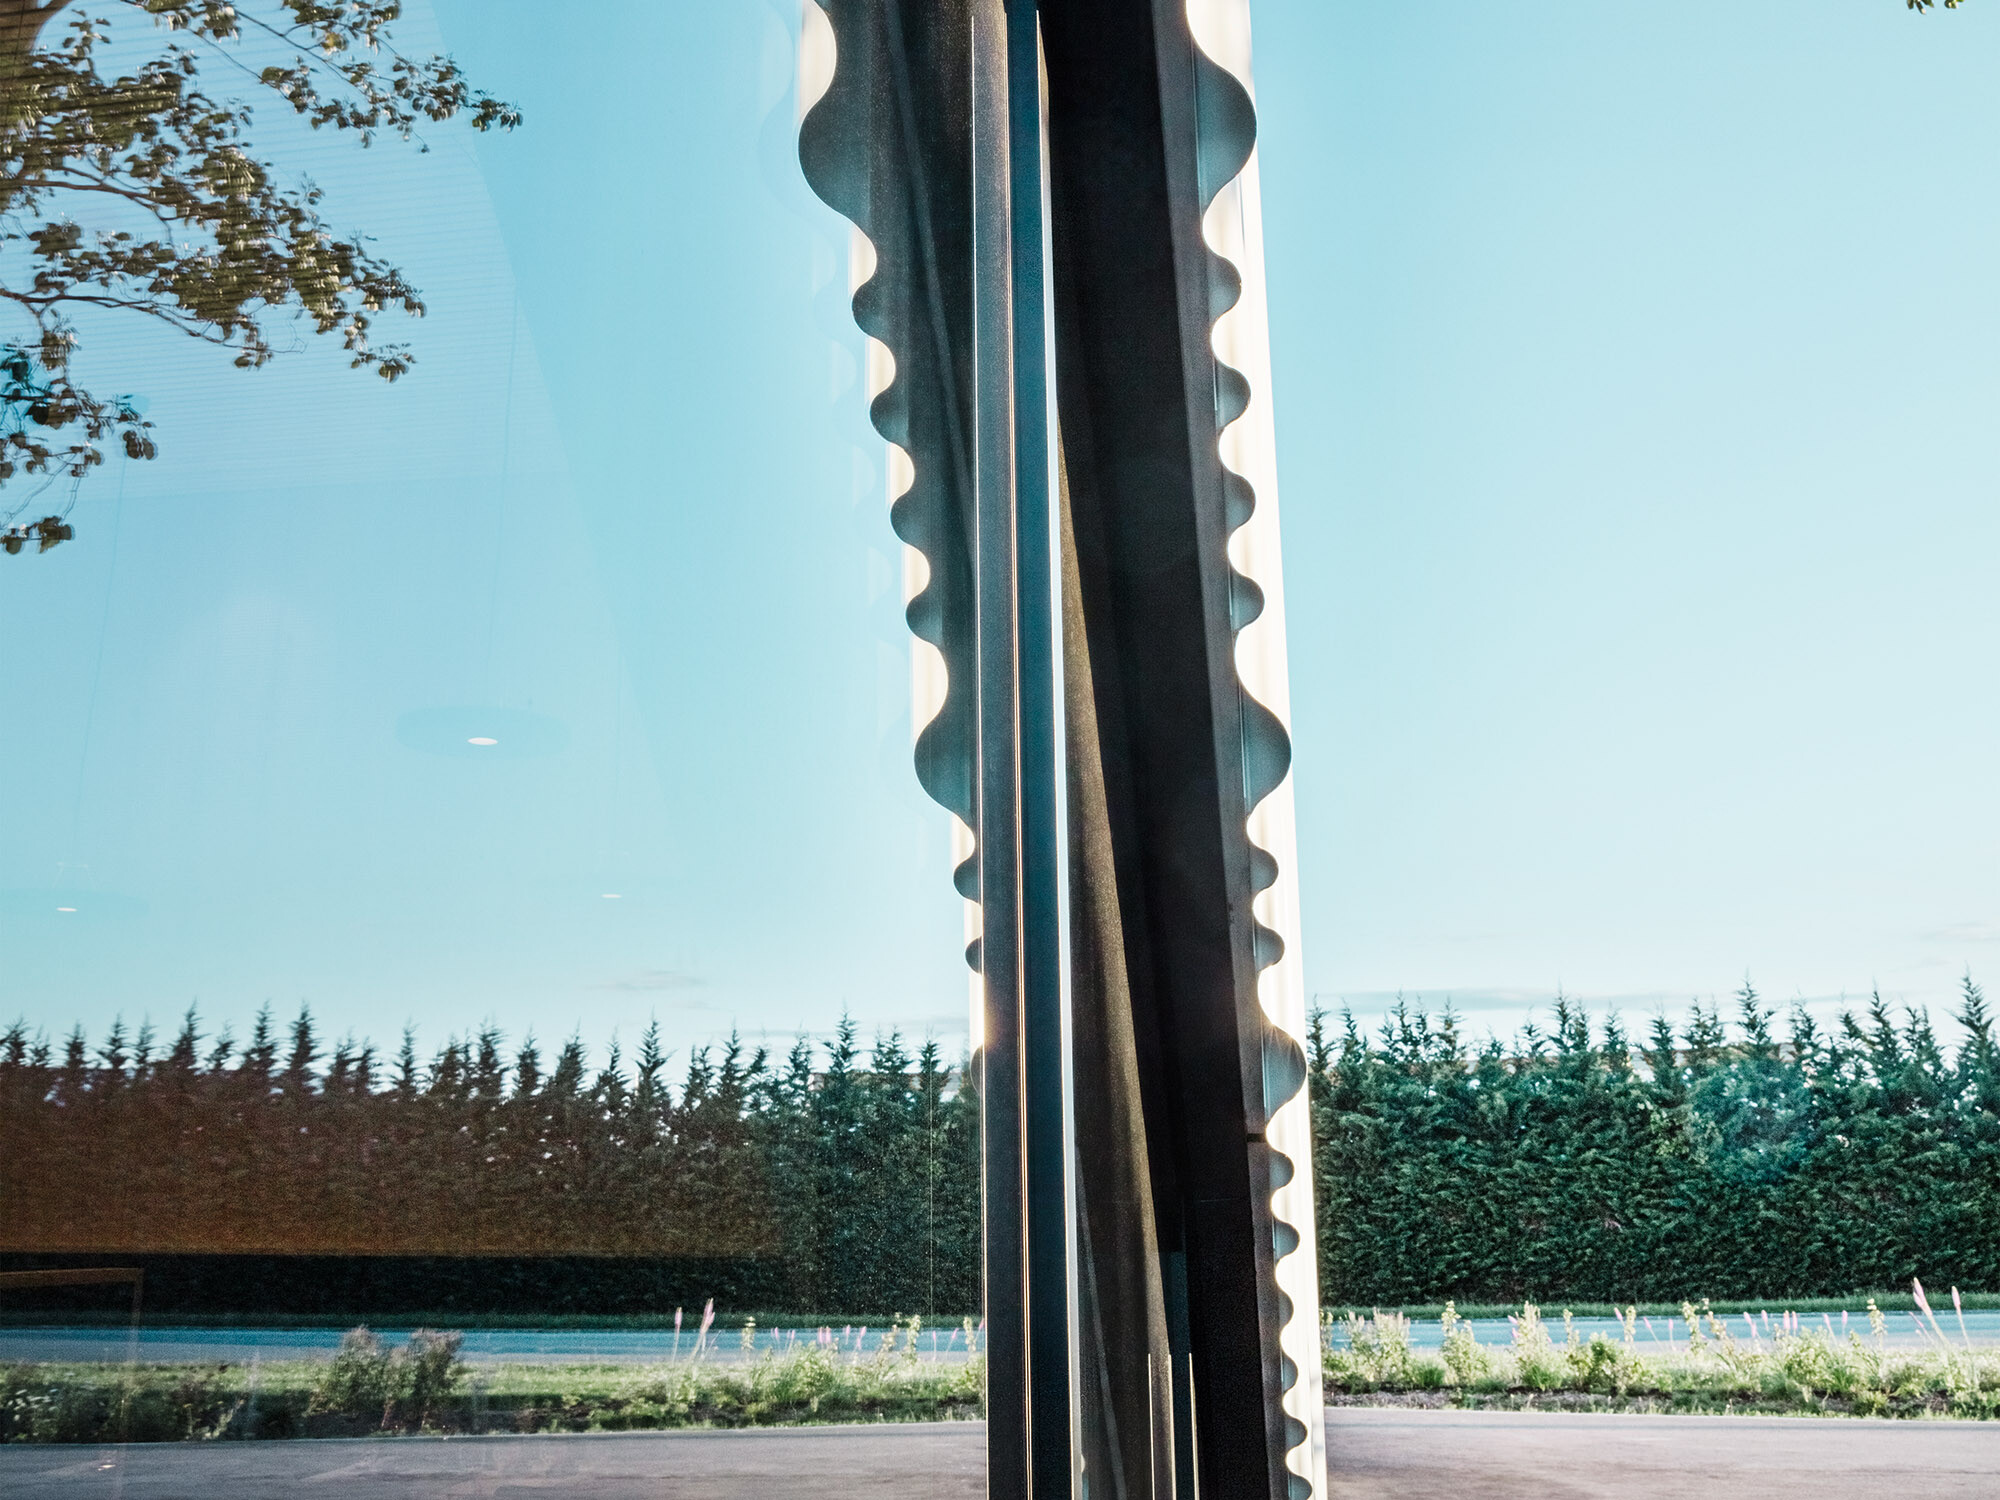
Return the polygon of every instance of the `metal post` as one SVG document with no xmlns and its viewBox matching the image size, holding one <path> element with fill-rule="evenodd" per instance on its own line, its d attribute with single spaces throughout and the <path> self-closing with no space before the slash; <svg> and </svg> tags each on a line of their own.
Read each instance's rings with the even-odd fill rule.
<svg viewBox="0 0 2000 1500">
<path fill-rule="evenodd" d="M 1028 1317 L 1030 1494 L 1037 1500 L 1068 1500 L 1072 1486 L 1071 1357 L 1066 1073 L 1062 1000 L 1061 836 L 1058 824 L 1058 776 L 1050 460 L 1042 169 L 1043 107 L 1038 19 L 1034 0 L 1010 0 L 1007 18 L 1008 143 L 1010 199 L 1018 760 L 1020 793 L 1021 1055 Z"/>
<path fill-rule="evenodd" d="M 1028 1351 L 1021 1095 L 1019 788 L 1015 725 L 1014 431 L 1006 19 L 1001 0 L 975 0 L 972 13 L 972 137 L 975 418 L 975 559 L 979 807 L 980 968 L 984 995 L 981 1048 L 984 1298 L 987 1327 L 987 1491 L 992 1500 L 1025 1500 L 1029 1493 Z"/>
<path fill-rule="evenodd" d="M 1057 726 L 1042 191 L 1042 111 L 1037 18 L 1033 0 L 974 8 L 974 175 L 977 420 L 981 953 L 986 999 L 983 1057 L 988 1368 L 988 1493 L 997 1500 L 1070 1500 L 1072 1472 L 1068 1171 L 1062 996 Z"/>
</svg>

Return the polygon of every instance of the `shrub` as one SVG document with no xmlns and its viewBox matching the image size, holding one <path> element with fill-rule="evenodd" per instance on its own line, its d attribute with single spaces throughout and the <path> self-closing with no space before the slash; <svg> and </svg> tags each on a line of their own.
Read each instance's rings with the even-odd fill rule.
<svg viewBox="0 0 2000 1500">
<path fill-rule="evenodd" d="M 1412 1371 L 1408 1319 L 1398 1314 L 1377 1312 L 1371 1318 L 1350 1314 L 1346 1319 L 1349 1361 L 1353 1378 L 1365 1388 L 1408 1385 Z"/>
<path fill-rule="evenodd" d="M 1587 1343 L 1571 1343 L 1566 1350 L 1570 1386 L 1575 1389 L 1623 1394 L 1644 1378 L 1644 1371 L 1630 1351 L 1600 1334 L 1593 1335 Z"/>
<path fill-rule="evenodd" d="M 459 1332 L 442 1332 L 426 1329 L 414 1330 L 404 1348 L 397 1350 L 390 1360 L 390 1386 L 407 1422 L 420 1426 L 434 1419 L 445 1398 L 454 1392 L 467 1371 L 458 1357 L 465 1337 Z"/>
<path fill-rule="evenodd" d="M 393 1396 L 388 1354 L 379 1337 L 366 1327 L 358 1327 L 343 1335 L 335 1355 L 312 1394 L 307 1414 L 332 1413 L 356 1417 L 378 1416 L 386 1423 Z"/>
<path fill-rule="evenodd" d="M 446 1399 L 453 1394 L 467 1370 L 458 1358 L 463 1342 L 463 1333 L 417 1329 L 402 1347 L 390 1351 L 374 1333 L 363 1326 L 344 1334 L 335 1356 L 313 1391 L 307 1416 L 328 1414 L 377 1421 L 384 1430 L 398 1424 L 420 1428 L 435 1421 Z"/>
</svg>

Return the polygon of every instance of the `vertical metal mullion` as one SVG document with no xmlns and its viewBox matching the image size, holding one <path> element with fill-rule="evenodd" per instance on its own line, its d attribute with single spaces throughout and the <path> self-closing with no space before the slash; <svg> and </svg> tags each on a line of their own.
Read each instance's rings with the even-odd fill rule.
<svg viewBox="0 0 2000 1500">
<path fill-rule="evenodd" d="M 1070 1242 L 1063 1008 L 1056 680 L 1042 185 L 1042 106 L 1037 19 L 1033 0 L 986 1 L 974 11 L 975 316 L 977 401 L 981 952 L 986 998 L 983 1083 L 988 1347 L 988 1493 L 998 1500 L 1068 1500 L 1072 1485 Z"/>
<path fill-rule="evenodd" d="M 1034 0 L 1009 0 L 1007 18 L 1007 124 L 1009 180 L 1017 743 L 1019 789 L 1022 1129 L 1024 1167 L 1030 1493 L 1034 1500 L 1068 1500 L 1072 1486 L 1070 1227 L 1065 1084 L 1056 687 L 1045 266 L 1043 216 L 1043 103 L 1038 18 Z"/>
<path fill-rule="evenodd" d="M 980 947 L 984 1000 L 981 1076 L 987 1415 L 987 1491 L 994 1500 L 1025 1500 L 1029 1493 L 1029 1383 L 1024 1161 L 1022 1148 L 1021 957 L 1014 541 L 1014 407 L 1006 21 L 1001 0 L 976 0 L 972 14 L 975 440 L 975 577 L 978 680 Z"/>
</svg>

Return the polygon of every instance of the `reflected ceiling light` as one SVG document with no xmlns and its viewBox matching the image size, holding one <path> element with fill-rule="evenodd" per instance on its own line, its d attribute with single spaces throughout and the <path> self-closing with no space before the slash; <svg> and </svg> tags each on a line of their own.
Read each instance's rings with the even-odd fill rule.
<svg viewBox="0 0 2000 1500">
<path fill-rule="evenodd" d="M 72 913 L 76 912 L 77 908 L 70 906 L 60 906 L 55 909 L 60 913 Z"/>
<path fill-rule="evenodd" d="M 405 748 L 424 753 L 451 757 L 513 760 L 557 755 L 569 745 L 569 729 L 562 721 L 545 714 L 488 703 L 428 706 L 400 714 L 395 721 L 395 736 Z"/>
<path fill-rule="evenodd" d="M 621 893 L 604 893 L 601 899 L 612 900 L 622 899 Z"/>
</svg>

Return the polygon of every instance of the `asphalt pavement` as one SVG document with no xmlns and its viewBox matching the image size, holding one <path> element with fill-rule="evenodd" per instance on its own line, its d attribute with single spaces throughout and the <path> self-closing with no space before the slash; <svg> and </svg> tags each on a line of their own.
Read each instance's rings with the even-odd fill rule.
<svg viewBox="0 0 2000 1500">
<path fill-rule="evenodd" d="M 1345 1408 L 1327 1413 L 1331 1500 L 1651 1500 L 1974 1500 L 2000 1498 L 2000 1423 L 1802 1418 L 1643 1416 Z"/>
<path fill-rule="evenodd" d="M 335 1354 L 345 1330 L 334 1328 L 260 1328 L 20 1326 L 0 1329 L 0 1362 L 249 1364 L 252 1360 L 328 1360 Z M 672 1329 L 465 1329 L 461 1357 L 473 1364 L 649 1364 L 699 1358 L 711 1363 L 734 1363 L 814 1343 L 819 1329 L 755 1329 L 747 1342 L 741 1329 L 711 1331 L 703 1340 L 692 1329 L 678 1335 Z M 886 1339 L 900 1344 L 903 1334 L 880 1325 L 828 1328 L 827 1335 L 842 1354 L 878 1354 Z M 949 1325 L 920 1331 L 916 1350 L 921 1358 L 960 1363 L 967 1357 L 963 1329 Z M 408 1325 L 383 1325 L 375 1329 L 385 1342 L 395 1345 L 408 1336 Z M 984 1347 L 976 1328 L 973 1343 Z"/>
<path fill-rule="evenodd" d="M 769 1500 L 800 1494 L 815 1500 L 905 1500 L 983 1496 L 982 1423 L 497 1438 L 271 1442 L 107 1448 L 8 1446 L 0 1449 L 0 1494 L 16 1500 L 260 1500 L 295 1493 L 360 1496 L 367 1500 L 437 1500 L 558 1494 L 585 1500 Z M 1718 1500 L 1972 1500 L 2000 1496 L 2000 1424 L 1418 1411 L 1346 1408 L 1329 1412 L 1330 1500 Z"/>
</svg>

